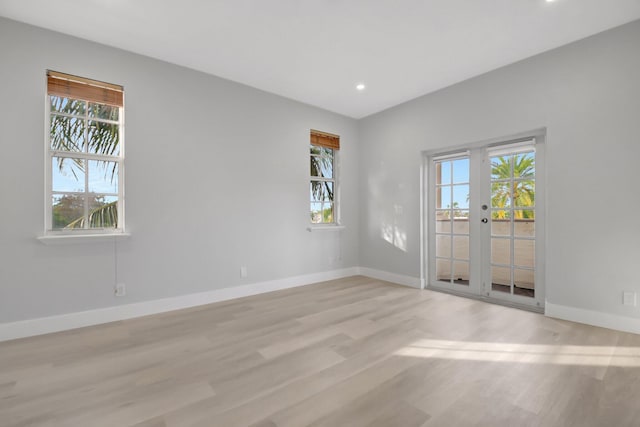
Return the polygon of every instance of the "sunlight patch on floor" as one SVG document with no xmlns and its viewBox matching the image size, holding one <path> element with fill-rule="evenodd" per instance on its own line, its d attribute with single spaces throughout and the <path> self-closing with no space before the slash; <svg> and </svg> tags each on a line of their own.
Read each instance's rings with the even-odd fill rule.
<svg viewBox="0 0 640 427">
<path fill-rule="evenodd" d="M 565 365 L 598 366 L 640 367 L 640 347 L 585 346 L 576 345 L 529 344 L 484 342 L 451 341 L 446 340 L 421 339 L 399 350 L 395 354 L 401 356 L 476 361 Z"/>
</svg>

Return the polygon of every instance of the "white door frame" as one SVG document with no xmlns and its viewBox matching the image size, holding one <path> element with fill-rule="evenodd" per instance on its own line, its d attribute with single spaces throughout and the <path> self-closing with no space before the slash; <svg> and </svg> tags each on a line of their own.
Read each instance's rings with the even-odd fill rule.
<svg viewBox="0 0 640 427">
<path fill-rule="evenodd" d="M 421 285 L 423 289 L 428 288 L 536 311 L 544 311 L 545 291 L 545 252 L 546 230 L 545 226 L 546 208 L 545 155 L 546 127 L 518 134 L 433 150 L 426 150 L 421 153 L 420 189 Z M 536 156 L 536 216 L 535 237 L 536 241 L 535 252 L 535 297 L 531 298 L 507 294 L 497 296 L 495 292 L 487 291 L 483 285 L 483 265 L 488 265 L 487 257 L 488 253 L 482 243 L 487 240 L 481 238 L 483 232 L 480 221 L 482 213 L 480 206 L 482 197 L 487 196 L 473 186 L 483 182 L 482 168 L 478 167 L 487 148 L 503 145 L 507 145 L 535 138 Z M 435 221 L 431 221 L 435 205 L 435 197 L 429 189 L 435 176 L 432 160 L 437 157 L 460 154 L 467 152 L 470 156 L 470 181 L 471 181 L 469 206 L 470 214 L 470 274 L 472 279 L 468 287 L 460 286 L 440 286 L 431 279 L 436 276 L 432 273 L 431 254 L 435 247 Z"/>
</svg>

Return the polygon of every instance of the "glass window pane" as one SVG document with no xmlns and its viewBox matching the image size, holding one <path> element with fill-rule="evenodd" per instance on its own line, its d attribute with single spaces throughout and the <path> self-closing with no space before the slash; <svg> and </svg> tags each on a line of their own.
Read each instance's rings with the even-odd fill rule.
<svg viewBox="0 0 640 427">
<path fill-rule="evenodd" d="M 455 259 L 468 260 L 469 258 L 469 236 L 453 236 L 453 256 Z"/>
<path fill-rule="evenodd" d="M 514 232 L 515 236 L 526 237 L 535 237 L 535 218 L 534 220 L 535 212 L 532 210 L 522 210 L 520 211 L 514 211 L 515 220 L 514 221 Z"/>
<path fill-rule="evenodd" d="M 333 182 L 319 181 L 310 181 L 310 196 L 312 201 L 333 201 L 334 194 L 333 189 Z"/>
<path fill-rule="evenodd" d="M 448 258 L 451 257 L 451 235 L 436 235 L 436 257 L 444 257 Z"/>
<path fill-rule="evenodd" d="M 68 194 L 55 194 L 52 198 L 52 229 L 62 229 L 75 222 L 82 220 L 84 213 L 84 195 Z"/>
<path fill-rule="evenodd" d="M 464 234 L 469 235 L 469 221 L 468 219 L 469 211 L 457 211 L 456 214 L 459 215 L 455 217 L 453 221 L 453 233 L 458 234 Z"/>
<path fill-rule="evenodd" d="M 510 183 L 495 182 L 490 185 L 492 190 L 491 203 L 493 208 L 508 208 L 511 206 L 511 202 Z"/>
<path fill-rule="evenodd" d="M 498 267 L 492 266 L 491 270 L 492 278 L 491 277 L 492 284 L 492 290 L 510 293 L 511 291 L 511 278 L 510 276 L 511 272 L 511 268 Z"/>
<path fill-rule="evenodd" d="M 435 181 L 443 184 L 451 184 L 451 162 L 449 161 L 445 161 L 443 162 L 439 162 L 440 168 L 440 181 Z M 438 169 L 435 170 L 438 171 Z"/>
<path fill-rule="evenodd" d="M 119 128 L 118 124 L 114 124 L 95 121 L 89 121 L 88 128 L 88 152 L 94 154 L 118 156 L 119 154 Z"/>
<path fill-rule="evenodd" d="M 453 166 L 453 183 L 466 183 L 470 182 L 469 179 L 469 161 L 468 157 L 463 159 L 452 160 Z"/>
<path fill-rule="evenodd" d="M 81 116 L 85 116 L 86 103 L 85 101 L 77 100 L 58 96 L 50 95 L 50 109 L 51 113 L 56 113 L 56 112 L 73 115 Z"/>
<path fill-rule="evenodd" d="M 322 223 L 322 203 L 316 202 L 312 202 L 310 205 L 311 222 L 314 223 Z"/>
<path fill-rule="evenodd" d="M 310 175 L 313 176 L 328 178 L 333 178 L 333 159 L 330 157 L 314 156 L 310 156 Z"/>
<path fill-rule="evenodd" d="M 453 209 L 469 209 L 469 185 L 453 185 Z"/>
<path fill-rule="evenodd" d="M 51 149 L 55 150 L 76 152 L 84 150 L 85 134 L 85 121 L 81 118 L 58 116 L 52 114 L 50 125 L 50 137 Z"/>
<path fill-rule="evenodd" d="M 451 282 L 451 261 L 448 259 L 436 259 L 436 280 Z"/>
<path fill-rule="evenodd" d="M 535 249 L 535 240 L 514 239 L 514 265 L 533 268 L 534 267 Z"/>
<path fill-rule="evenodd" d="M 106 120 L 119 121 L 119 107 L 101 104 L 89 103 L 88 108 L 89 106 L 88 113 L 89 117 L 93 117 Z"/>
<path fill-rule="evenodd" d="M 469 262 L 455 261 L 453 263 L 453 277 L 454 283 L 465 285 L 469 285 Z"/>
<path fill-rule="evenodd" d="M 89 187 L 88 191 L 94 193 L 118 193 L 118 164 L 115 162 L 110 162 L 90 160 L 88 162 L 88 169 L 89 179 L 88 181 Z"/>
<path fill-rule="evenodd" d="M 83 159 L 72 158 L 52 157 L 52 190 L 62 192 L 85 192 L 85 164 Z"/>
<path fill-rule="evenodd" d="M 468 219 L 470 215 L 470 211 L 468 210 L 455 210 L 456 218 L 459 218 Z"/>
<path fill-rule="evenodd" d="M 497 211 L 492 211 L 491 226 L 491 234 L 495 236 L 511 236 L 511 230 L 510 211 L 505 211 L 499 210 Z"/>
<path fill-rule="evenodd" d="M 451 186 L 440 186 L 436 188 L 436 208 L 441 209 L 445 208 L 447 209 L 451 208 L 452 201 L 451 200 Z"/>
<path fill-rule="evenodd" d="M 310 145 L 310 154 L 317 155 L 319 155 L 327 157 L 333 157 L 333 149 L 322 147 L 320 146 Z"/>
<path fill-rule="evenodd" d="M 451 232 L 451 225 L 450 210 L 440 210 L 436 212 L 436 233 L 447 233 Z"/>
<path fill-rule="evenodd" d="M 118 219 L 117 214 L 117 196 L 95 195 L 91 195 L 89 199 L 89 228 L 116 228 Z"/>
<path fill-rule="evenodd" d="M 511 249 L 510 244 L 511 240 L 509 239 L 491 238 L 491 264 L 511 265 Z"/>
<path fill-rule="evenodd" d="M 492 209 L 492 213 L 491 214 L 493 219 L 500 220 L 509 220 L 511 217 L 511 211 L 509 210 L 499 210 Z"/>
<path fill-rule="evenodd" d="M 509 155 L 504 156 L 491 157 L 491 180 L 499 180 L 510 179 L 512 175 L 513 156 Z"/>
<path fill-rule="evenodd" d="M 514 172 L 513 174 L 515 178 L 534 178 L 535 174 L 535 152 L 530 152 L 528 153 L 523 153 L 515 155 L 514 166 Z"/>
<path fill-rule="evenodd" d="M 333 223 L 334 221 L 334 216 L 333 203 L 329 202 L 325 202 L 324 204 L 323 202 L 322 221 L 324 223 Z"/>
<path fill-rule="evenodd" d="M 535 184 L 533 180 L 516 180 L 513 184 L 513 199 L 515 207 L 533 207 L 535 203 Z"/>
<path fill-rule="evenodd" d="M 514 269 L 514 285 L 521 289 L 530 290 L 530 292 L 523 292 L 516 289 L 515 293 L 522 295 L 534 297 L 534 292 L 532 292 L 535 288 L 535 274 L 533 270 Z"/>
<path fill-rule="evenodd" d="M 515 220 L 530 221 L 534 221 L 535 217 L 535 210 L 531 210 L 528 209 L 524 210 L 515 210 L 514 212 L 514 216 Z"/>
</svg>

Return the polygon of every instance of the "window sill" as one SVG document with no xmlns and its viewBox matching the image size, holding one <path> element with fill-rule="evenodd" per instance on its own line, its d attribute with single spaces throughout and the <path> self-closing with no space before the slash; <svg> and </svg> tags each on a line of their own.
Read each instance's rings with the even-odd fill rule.
<svg viewBox="0 0 640 427">
<path fill-rule="evenodd" d="M 128 233 L 109 233 L 107 234 L 63 234 L 39 236 L 38 240 L 46 245 L 60 245 L 84 243 L 90 243 L 113 242 L 117 240 L 129 238 L 130 234 Z"/>
<path fill-rule="evenodd" d="M 332 225 L 315 225 L 307 227 L 307 231 L 311 232 L 318 231 L 337 231 L 344 230 L 346 227 L 343 225 L 338 225 L 334 224 Z"/>
</svg>

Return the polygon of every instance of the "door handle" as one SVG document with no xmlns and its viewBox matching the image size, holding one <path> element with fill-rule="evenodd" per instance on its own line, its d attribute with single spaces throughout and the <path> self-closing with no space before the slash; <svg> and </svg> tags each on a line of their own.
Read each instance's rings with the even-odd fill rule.
<svg viewBox="0 0 640 427">
<path fill-rule="evenodd" d="M 482 218 L 481 221 L 483 223 L 487 223 L 488 221 L 488 219 L 486 218 Z"/>
</svg>

